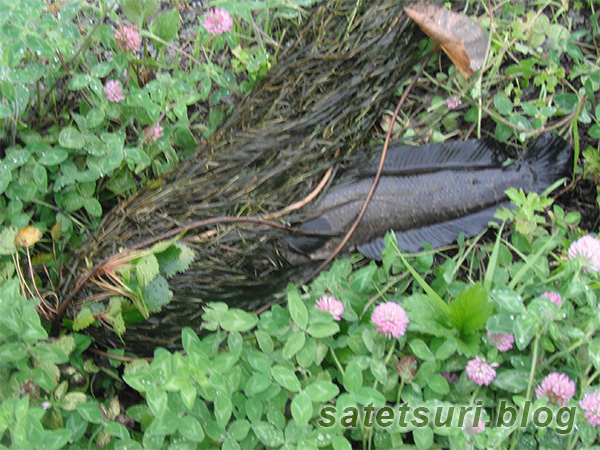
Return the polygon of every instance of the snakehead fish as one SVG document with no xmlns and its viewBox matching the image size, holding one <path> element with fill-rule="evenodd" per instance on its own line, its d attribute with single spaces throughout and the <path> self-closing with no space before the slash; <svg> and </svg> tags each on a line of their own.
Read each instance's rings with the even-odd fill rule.
<svg viewBox="0 0 600 450">
<path fill-rule="evenodd" d="M 496 141 L 471 139 L 464 141 L 429 144 L 420 147 L 402 146 L 390 147 L 376 191 L 362 219 L 347 245 L 347 249 L 356 249 L 369 258 L 380 259 L 384 243 L 384 233 L 394 230 L 399 248 L 412 252 L 420 250 L 426 241 L 435 248 L 452 243 L 462 231 L 467 236 L 475 235 L 485 228 L 499 207 L 510 205 L 505 192 L 509 187 L 520 188 L 527 192 L 541 192 L 560 178 L 568 175 L 571 165 L 572 149 L 563 139 L 550 133 L 545 133 L 534 139 L 523 154 L 510 165 Z M 315 259 L 325 259 L 337 245 L 356 218 L 370 189 L 377 166 L 373 166 L 337 185 L 325 195 L 310 218 L 301 225 L 303 229 L 321 234 L 321 236 L 298 236 L 287 239 L 288 244 L 297 252 Z"/>
</svg>

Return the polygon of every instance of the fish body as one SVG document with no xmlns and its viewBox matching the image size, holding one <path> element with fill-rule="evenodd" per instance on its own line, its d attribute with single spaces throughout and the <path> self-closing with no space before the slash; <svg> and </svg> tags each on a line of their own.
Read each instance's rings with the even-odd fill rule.
<svg viewBox="0 0 600 450">
<path fill-rule="evenodd" d="M 434 248 L 452 243 L 462 231 L 468 236 L 476 234 L 485 228 L 499 207 L 509 205 L 505 191 L 512 187 L 529 192 L 540 192 L 569 172 L 572 149 L 561 137 L 547 133 L 535 139 L 520 158 L 508 165 L 499 145 L 493 141 L 475 140 L 427 145 L 422 147 L 398 146 L 390 148 L 377 188 L 361 221 L 348 242 L 346 249 L 357 249 L 370 258 L 379 259 L 383 248 L 383 238 L 386 232 L 392 230 L 396 233 L 399 247 L 411 253 L 420 250 L 424 242 L 430 242 Z M 302 224 L 302 229 L 322 235 L 293 237 L 287 241 L 293 249 L 314 259 L 324 259 L 335 249 L 358 215 L 373 181 L 375 166 L 332 188 L 323 198 L 309 220 Z"/>
</svg>

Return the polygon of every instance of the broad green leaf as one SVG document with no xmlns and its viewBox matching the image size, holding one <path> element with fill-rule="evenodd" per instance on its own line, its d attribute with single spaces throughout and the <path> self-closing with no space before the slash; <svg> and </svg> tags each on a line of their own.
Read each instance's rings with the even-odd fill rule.
<svg viewBox="0 0 600 450">
<path fill-rule="evenodd" d="M 130 439 L 130 434 L 126 427 L 120 423 L 116 422 L 110 422 L 105 425 L 105 429 L 109 435 L 117 437 L 122 440 Z"/>
<path fill-rule="evenodd" d="M 512 112 L 513 108 L 513 103 L 505 93 L 502 92 L 495 95 L 493 101 L 496 108 L 501 114 L 507 116 Z"/>
<path fill-rule="evenodd" d="M 435 352 L 435 359 L 442 361 L 447 359 L 451 357 L 456 351 L 457 347 L 457 341 L 453 338 L 447 338 L 442 344 Z"/>
<path fill-rule="evenodd" d="M 250 365 L 255 371 L 267 374 L 270 373 L 270 369 L 272 365 L 272 361 L 268 356 L 261 352 L 257 351 L 251 351 L 246 353 L 246 359 Z"/>
<path fill-rule="evenodd" d="M 230 438 L 227 438 L 223 443 L 221 447 L 221 450 L 242 450 L 242 448 L 239 443 L 235 440 Z"/>
<path fill-rule="evenodd" d="M 266 355 L 270 355 L 273 353 L 274 347 L 273 341 L 271 337 L 265 332 L 261 330 L 256 330 L 254 333 L 256 337 L 258 344 L 260 348 Z M 284 357 L 285 359 L 285 354 Z"/>
<path fill-rule="evenodd" d="M 0 255 L 10 255 L 16 252 L 15 242 L 15 238 L 19 230 L 15 227 L 11 226 L 3 228 L 0 232 Z"/>
<path fill-rule="evenodd" d="M 46 58 L 50 58 L 55 56 L 56 50 L 44 39 L 34 34 L 27 36 L 26 41 L 28 47 L 36 54 L 42 57 Z"/>
<path fill-rule="evenodd" d="M 573 93 L 559 93 L 554 96 L 553 100 L 556 106 L 565 114 L 569 114 L 575 110 L 579 102 L 577 95 Z"/>
<path fill-rule="evenodd" d="M 289 283 L 287 289 L 288 308 L 292 319 L 301 329 L 305 330 L 308 322 L 308 312 L 297 291 L 294 285 Z"/>
<path fill-rule="evenodd" d="M 514 321 L 513 326 L 513 333 L 515 337 L 515 342 L 520 351 L 526 348 L 535 335 L 540 325 L 539 320 L 535 316 L 525 314 L 517 317 Z"/>
<path fill-rule="evenodd" d="M 154 280 L 159 273 L 159 265 L 157 259 L 153 254 L 145 255 L 135 262 L 136 275 L 138 280 L 142 286 L 146 286 L 153 280 Z"/>
<path fill-rule="evenodd" d="M 354 292 L 364 292 L 371 284 L 373 276 L 377 269 L 377 266 L 373 260 L 369 265 L 358 270 L 353 273 L 351 279 L 350 283 L 351 287 Z"/>
<path fill-rule="evenodd" d="M 113 69 L 113 63 L 110 61 L 103 61 L 93 66 L 90 73 L 94 77 L 99 78 L 103 78 L 109 75 L 110 73 Z"/>
<path fill-rule="evenodd" d="M 48 186 L 48 179 L 46 169 L 45 167 L 39 164 L 35 164 L 33 171 L 33 176 L 35 184 L 40 193 L 46 193 Z"/>
<path fill-rule="evenodd" d="M 44 430 L 43 438 L 43 442 L 40 448 L 44 448 L 46 450 L 58 450 L 64 448 L 70 439 L 73 432 L 69 429 L 61 429 L 59 430 Z"/>
<path fill-rule="evenodd" d="M 98 405 L 94 403 L 84 403 L 82 404 L 78 404 L 76 407 L 77 412 L 88 422 L 99 424 L 104 422 L 104 420 L 100 409 Z"/>
<path fill-rule="evenodd" d="M 312 440 L 309 436 L 309 438 L 303 440 L 298 443 L 297 450 L 318 450 L 318 448 L 315 442 L 315 440 L 313 437 Z"/>
<path fill-rule="evenodd" d="M 189 415 L 184 415 L 180 420 L 179 426 L 178 428 L 180 433 L 187 439 L 196 442 L 201 442 L 205 439 L 205 434 L 203 429 L 199 421 L 195 418 Z"/>
<path fill-rule="evenodd" d="M 432 391 L 438 394 L 442 395 L 446 395 L 449 391 L 449 385 L 447 381 L 444 377 L 439 374 L 433 374 L 428 380 L 427 384 Z"/>
<path fill-rule="evenodd" d="M 220 322 L 221 326 L 224 330 L 234 332 L 232 331 L 243 332 L 248 331 L 255 327 L 258 322 L 258 318 L 256 314 L 247 312 L 239 309 L 231 309 L 222 315 Z"/>
<path fill-rule="evenodd" d="M 144 152 L 140 149 L 136 147 L 128 147 L 124 149 L 124 155 L 127 162 L 137 166 L 136 172 L 150 165 L 151 161 L 150 157 Z"/>
<path fill-rule="evenodd" d="M 163 416 L 155 418 L 154 420 L 145 431 L 151 435 L 169 435 L 174 433 L 177 431 L 179 424 L 179 417 L 167 410 Z"/>
<path fill-rule="evenodd" d="M 16 362 L 28 357 L 28 352 L 27 354 L 26 347 L 21 343 L 7 343 L 0 346 L 0 363 L 11 363 Z"/>
<path fill-rule="evenodd" d="M 370 368 L 369 366 L 371 372 L 374 376 L 376 380 L 383 384 L 387 383 L 388 379 L 387 370 L 383 361 L 376 359 L 372 359 L 370 362 Z"/>
<path fill-rule="evenodd" d="M 235 364 L 241 358 L 239 353 L 230 352 L 228 353 L 222 353 L 213 360 L 212 369 L 214 371 L 224 373 L 228 373 Z"/>
<path fill-rule="evenodd" d="M 195 251 L 180 242 L 172 243 L 167 249 L 156 254 L 157 260 L 158 260 L 161 272 L 167 279 L 178 273 L 182 273 L 186 271 L 195 257 Z"/>
<path fill-rule="evenodd" d="M 499 142 L 506 142 L 513 134 L 513 129 L 512 127 L 501 122 L 497 122 L 496 124 L 495 131 L 495 139 Z"/>
<path fill-rule="evenodd" d="M 291 410 L 292 416 L 297 424 L 301 427 L 307 424 L 312 416 L 313 412 L 313 408 L 311 400 L 306 393 L 300 391 L 293 399 L 291 403 Z"/>
<path fill-rule="evenodd" d="M 232 414 L 233 408 L 231 401 L 228 396 L 222 395 L 218 395 L 215 401 L 215 416 L 217 423 L 221 428 L 225 428 Z"/>
<path fill-rule="evenodd" d="M 120 336 L 125 332 L 125 326 L 123 317 L 122 312 L 122 305 L 125 298 L 118 296 L 111 296 L 109 302 L 109 308 L 107 317 L 111 324 L 116 334 Z"/>
<path fill-rule="evenodd" d="M 196 389 L 193 384 L 187 383 L 181 387 L 180 392 L 181 397 L 184 405 L 190 411 L 194 406 L 195 401 L 198 396 L 198 393 Z"/>
<path fill-rule="evenodd" d="M 489 299 L 488 293 L 481 283 L 476 283 L 461 293 L 456 300 L 450 303 L 450 320 L 453 326 L 462 334 L 468 335 L 483 328 L 485 325 L 491 313 L 492 309 Z"/>
<path fill-rule="evenodd" d="M 429 348 L 423 340 L 419 339 L 414 339 L 409 342 L 409 346 L 414 356 L 420 359 L 427 361 L 434 361 L 435 357 Z"/>
<path fill-rule="evenodd" d="M 422 428 L 417 428 L 413 430 L 413 435 L 415 443 L 419 450 L 426 450 L 431 448 L 434 442 L 434 434 L 432 429 L 428 427 L 420 427 Z"/>
<path fill-rule="evenodd" d="M 305 342 L 304 345 L 296 355 L 296 359 L 299 365 L 304 368 L 308 368 L 312 365 L 316 358 L 316 345 L 314 339 L 308 337 Z"/>
<path fill-rule="evenodd" d="M 142 392 L 146 392 L 150 386 L 154 385 L 154 379 L 152 375 L 147 371 L 138 371 L 140 372 L 129 374 L 124 374 L 122 378 L 127 384 L 137 391 Z"/>
<path fill-rule="evenodd" d="M 271 373 L 273 377 L 281 386 L 290 391 L 294 392 L 298 392 L 301 388 L 300 383 L 295 373 L 291 370 L 281 365 L 276 365 L 271 368 Z"/>
<path fill-rule="evenodd" d="M 261 372 L 256 372 L 247 380 L 246 386 L 244 391 L 247 397 L 251 397 L 259 393 L 266 391 L 270 387 L 271 383 L 271 379 L 269 375 Z"/>
<path fill-rule="evenodd" d="M 167 394 L 164 389 L 156 386 L 150 386 L 146 393 L 146 399 L 149 407 L 155 417 L 162 417 L 165 412 L 167 408 Z"/>
<path fill-rule="evenodd" d="M 47 152 L 42 152 L 41 156 L 38 160 L 38 163 L 47 166 L 55 166 L 60 164 L 65 161 L 68 157 L 68 152 L 61 148 L 55 147 Z"/>
<path fill-rule="evenodd" d="M 312 401 L 317 402 L 326 402 L 330 400 L 339 394 L 339 388 L 334 384 L 330 382 L 326 381 L 316 381 L 307 386 L 304 392 L 309 396 Z"/>
<path fill-rule="evenodd" d="M 346 390 L 351 393 L 355 393 L 362 387 L 363 381 L 362 369 L 360 367 L 357 362 L 353 361 L 346 368 L 343 379 L 343 385 Z"/>
<path fill-rule="evenodd" d="M 110 174 L 121 165 L 124 157 L 124 153 L 122 149 L 111 149 L 108 155 L 103 160 L 103 168 L 105 173 Z"/>
<path fill-rule="evenodd" d="M 78 130 L 74 127 L 70 126 L 62 129 L 59 135 L 59 144 L 63 147 L 69 149 L 82 149 L 85 144 L 85 138 L 83 134 Z"/>
<path fill-rule="evenodd" d="M 316 338 L 323 338 L 331 336 L 339 332 L 339 325 L 333 321 L 329 323 L 318 323 L 308 326 L 307 333 Z"/>
<path fill-rule="evenodd" d="M 125 0 L 125 1 L 122 7 L 123 13 L 131 23 L 143 23 L 151 16 L 158 11 L 159 7 L 158 0 Z"/>
<path fill-rule="evenodd" d="M 136 441 L 131 439 L 117 441 L 114 446 L 115 450 L 145 450 L 140 443 Z M 144 442 L 145 444 L 148 438 L 148 442 L 155 437 L 149 435 L 144 437 Z M 164 437 L 160 437 L 162 443 Z M 152 446 L 146 446 L 146 448 L 152 448 Z"/>
<path fill-rule="evenodd" d="M 156 312 L 160 311 L 162 307 L 170 302 L 173 294 L 169 289 L 168 283 L 165 278 L 159 275 L 151 281 L 148 285 L 142 288 L 142 291 L 145 304 L 149 312 Z"/>
<path fill-rule="evenodd" d="M 102 124 L 105 118 L 105 113 L 103 109 L 99 108 L 90 109 L 86 115 L 86 125 L 90 130 Z"/>
<path fill-rule="evenodd" d="M 525 311 L 525 309 L 522 296 L 513 290 L 506 287 L 499 287 L 493 289 L 490 294 L 492 300 L 495 304 L 498 310 L 503 310 L 511 314 L 520 314 Z"/>
<path fill-rule="evenodd" d="M 258 438 L 265 446 L 270 447 L 277 447 L 281 446 L 284 442 L 283 432 L 274 427 L 271 423 L 260 421 L 251 425 L 254 432 Z"/>
<path fill-rule="evenodd" d="M 56 345 L 53 344 L 40 342 L 33 347 L 32 352 L 32 356 L 37 360 L 43 362 L 49 362 L 57 364 L 61 364 L 67 362 L 69 359 L 68 355 Z"/>
<path fill-rule="evenodd" d="M 596 124 L 594 124 L 590 127 L 589 131 L 589 135 L 594 139 L 600 139 L 600 126 Z"/>
<path fill-rule="evenodd" d="M 80 73 L 75 73 L 77 74 L 74 74 L 69 83 L 68 88 L 71 90 L 79 90 L 89 85 L 90 81 L 90 79 L 89 75 Z"/>
<path fill-rule="evenodd" d="M 596 370 L 600 370 L 600 338 L 596 337 L 588 347 L 588 352 L 590 360 L 594 366 Z"/>
<path fill-rule="evenodd" d="M 386 402 L 384 397 L 382 393 L 378 390 L 371 387 L 363 386 L 355 393 L 353 393 L 353 400 L 360 404 L 367 405 L 372 403 L 375 407 L 379 407 L 384 406 Z"/>
<path fill-rule="evenodd" d="M 37 81 L 44 75 L 47 70 L 46 66 L 30 64 L 27 69 L 16 69 L 10 72 L 8 78 L 12 81 L 16 83 L 22 84 L 26 84 L 33 83 Z"/>
<path fill-rule="evenodd" d="M 250 397 L 246 403 L 246 414 L 251 423 L 259 422 L 263 412 L 263 405 L 262 401 L 255 397 Z"/>
<path fill-rule="evenodd" d="M 285 344 L 283 349 L 282 356 L 286 359 L 290 359 L 300 351 L 303 347 L 305 343 L 306 337 L 304 331 L 300 331 L 295 333 L 289 337 Z"/>
<path fill-rule="evenodd" d="M 4 119 L 11 116 L 12 115 L 12 111 L 8 106 L 4 105 L 0 105 L 0 119 Z"/>
<path fill-rule="evenodd" d="M 493 387 L 515 394 L 523 393 L 527 390 L 528 382 L 528 377 L 524 376 L 524 372 L 518 370 L 510 369 L 508 370 L 503 370 L 498 372 L 492 383 Z"/>
<path fill-rule="evenodd" d="M 231 422 L 228 429 L 228 434 L 232 436 L 235 440 L 240 441 L 246 438 L 250 430 L 250 424 L 245 418 L 240 420 L 236 420 Z"/>
<path fill-rule="evenodd" d="M 352 450 L 352 446 L 350 442 L 343 436 L 338 435 L 334 437 L 332 441 L 333 449 L 336 450 Z"/>
<path fill-rule="evenodd" d="M 486 328 L 489 332 L 496 333 L 513 333 L 514 316 L 512 314 L 504 313 L 494 315 L 489 318 L 487 323 Z"/>
<path fill-rule="evenodd" d="M 99 202 L 94 198 L 87 198 L 84 204 L 84 207 L 90 216 L 95 217 L 101 217 L 102 215 L 102 208 Z"/>
<path fill-rule="evenodd" d="M 4 193 L 5 191 L 12 179 L 12 175 L 11 170 L 8 169 L 5 164 L 1 164 L 3 165 L 0 165 L 0 178 L 0 194 Z"/>
<path fill-rule="evenodd" d="M 85 403 L 87 401 L 87 397 L 85 393 L 81 392 L 68 392 L 62 399 L 60 403 L 61 408 L 68 411 L 72 411 L 76 410 L 77 405 Z"/>
<path fill-rule="evenodd" d="M 152 32 L 165 41 L 168 42 L 176 38 L 181 25 L 179 14 L 177 10 L 173 8 L 158 15 L 154 20 L 151 27 Z M 161 43 L 157 43 L 160 47 Z"/>
<path fill-rule="evenodd" d="M 211 81 L 209 77 L 205 77 L 202 81 L 200 85 L 200 89 L 201 99 L 205 101 L 208 97 L 210 93 L 211 89 Z"/>
</svg>

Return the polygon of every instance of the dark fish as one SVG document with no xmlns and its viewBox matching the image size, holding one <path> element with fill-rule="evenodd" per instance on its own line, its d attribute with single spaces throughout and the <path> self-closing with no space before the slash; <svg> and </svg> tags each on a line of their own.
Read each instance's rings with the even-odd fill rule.
<svg viewBox="0 0 600 450">
<path fill-rule="evenodd" d="M 475 235 L 485 228 L 499 207 L 510 205 L 505 192 L 509 187 L 520 188 L 527 192 L 541 192 L 560 178 L 569 174 L 572 166 L 572 149 L 563 139 L 547 132 L 534 139 L 520 158 L 508 165 L 504 164 L 507 160 L 496 141 L 472 140 L 424 145 L 420 147 L 398 146 L 390 148 L 378 186 L 363 218 L 349 241 L 347 249 L 355 248 L 369 258 L 380 259 L 386 231 L 395 231 L 399 247 L 411 253 L 421 249 L 424 242 L 428 242 L 435 248 L 450 244 L 463 232 L 468 236 Z M 325 259 L 338 244 L 357 216 L 369 191 L 377 167 L 373 166 L 358 176 L 331 189 L 320 202 L 312 218 L 302 224 L 302 228 L 323 236 L 299 236 L 286 240 L 295 251 L 316 259 Z"/>
</svg>

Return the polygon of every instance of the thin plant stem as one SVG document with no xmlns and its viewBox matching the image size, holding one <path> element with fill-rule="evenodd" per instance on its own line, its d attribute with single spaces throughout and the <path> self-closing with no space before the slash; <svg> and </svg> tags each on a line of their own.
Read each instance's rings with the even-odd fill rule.
<svg viewBox="0 0 600 450">
<path fill-rule="evenodd" d="M 330 348 L 330 352 L 339 371 L 342 376 L 342 378 L 345 374 L 345 372 L 333 348 Z"/>
</svg>

